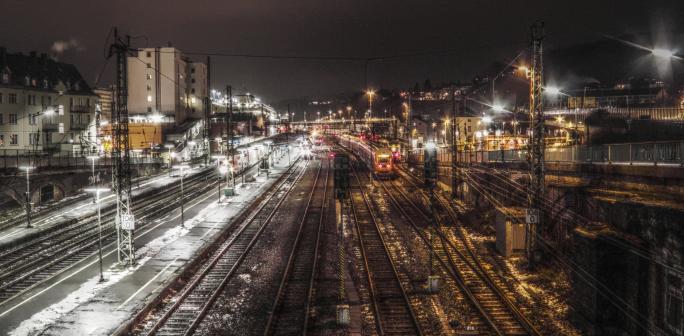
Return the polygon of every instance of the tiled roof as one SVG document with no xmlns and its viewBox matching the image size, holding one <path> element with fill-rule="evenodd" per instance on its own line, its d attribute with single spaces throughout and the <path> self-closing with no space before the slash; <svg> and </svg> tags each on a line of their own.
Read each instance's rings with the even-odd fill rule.
<svg viewBox="0 0 684 336">
<path fill-rule="evenodd" d="M 7 53 L 5 48 L 0 47 L 0 75 L 9 71 L 9 83 L 5 83 L 0 79 L 0 86 L 8 86 L 29 87 L 37 89 L 52 90 L 61 82 L 67 87 L 65 93 L 75 94 L 94 95 L 92 90 L 83 78 L 77 68 L 73 65 L 56 61 L 44 54 L 37 55 L 34 51 L 30 55 L 26 55 L 19 53 Z M 47 87 L 44 86 L 44 80 L 47 80 Z M 26 79 L 28 76 L 29 82 L 27 86 Z"/>
</svg>

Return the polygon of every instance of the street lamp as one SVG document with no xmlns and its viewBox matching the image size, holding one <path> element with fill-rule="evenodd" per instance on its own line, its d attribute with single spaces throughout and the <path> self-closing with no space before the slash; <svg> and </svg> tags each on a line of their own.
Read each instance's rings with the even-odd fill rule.
<svg viewBox="0 0 684 336">
<path fill-rule="evenodd" d="M 26 206 L 27 224 L 27 228 L 31 228 L 31 212 L 30 191 L 30 182 L 29 178 L 30 174 L 30 170 L 36 168 L 32 166 L 23 166 L 19 168 L 26 171 Z"/>
<path fill-rule="evenodd" d="M 88 188 L 84 191 L 95 193 L 95 197 L 97 206 L 98 230 L 98 246 L 99 260 L 100 282 L 104 281 L 103 273 L 102 250 L 102 235 L 101 216 L 100 193 L 108 191 L 110 190 L 106 188 Z"/>
<path fill-rule="evenodd" d="M 175 169 L 180 169 L 181 185 L 181 227 L 184 227 L 184 182 L 183 184 L 184 178 L 184 169 L 188 169 L 191 167 L 188 165 L 178 165 L 173 167 Z"/>
<path fill-rule="evenodd" d="M 674 51 L 662 48 L 655 48 L 651 51 L 654 56 L 668 59 L 673 58 L 674 54 L 675 55 Z"/>
</svg>

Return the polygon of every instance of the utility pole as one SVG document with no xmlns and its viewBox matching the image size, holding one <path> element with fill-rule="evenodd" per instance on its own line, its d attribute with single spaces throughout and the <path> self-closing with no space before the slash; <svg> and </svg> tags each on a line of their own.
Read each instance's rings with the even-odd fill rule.
<svg viewBox="0 0 684 336">
<path fill-rule="evenodd" d="M 526 219 L 527 224 L 526 251 L 530 268 L 535 268 L 538 257 L 538 241 L 541 234 L 541 229 L 543 222 L 542 202 L 544 198 L 545 171 L 544 166 L 544 151 L 545 147 L 544 138 L 543 86 L 543 51 L 542 47 L 544 35 L 544 23 L 535 23 L 531 28 L 532 46 L 532 54 L 530 88 L 530 124 L 532 129 L 528 155 L 530 192 L 528 196 L 528 207 Z"/>
<path fill-rule="evenodd" d="M 211 79 L 210 81 L 211 67 L 210 58 L 211 57 L 207 56 L 207 65 L 206 88 L 206 93 L 204 105 L 204 119 L 203 140 L 205 151 L 205 165 L 207 165 L 209 158 L 211 154 L 211 148 L 209 138 L 209 129 L 210 119 L 209 117 L 211 109 L 211 99 L 210 95 L 211 89 Z"/>
<path fill-rule="evenodd" d="M 228 152 L 231 157 L 231 166 L 234 165 L 233 137 L 232 116 L 233 107 L 232 102 L 232 86 L 228 85 L 226 88 L 226 96 L 228 97 L 227 112 L 227 122 L 226 122 L 228 142 Z"/>
<path fill-rule="evenodd" d="M 291 163 L 290 153 L 289 138 L 289 124 L 290 123 L 286 121 L 285 133 L 286 137 L 286 146 L 288 158 L 288 167 Z M 287 120 L 289 121 L 290 111 L 290 104 L 287 104 Z"/>
<path fill-rule="evenodd" d="M 267 136 L 266 127 L 266 121 L 264 111 L 264 105 L 265 104 L 261 103 L 261 109 L 262 127 L 262 136 L 265 138 Z"/>
<path fill-rule="evenodd" d="M 457 197 L 457 191 L 459 183 L 458 167 L 457 163 L 458 157 L 458 147 L 457 120 L 457 116 L 455 94 L 455 89 L 452 85 L 451 89 L 452 111 L 451 137 L 452 139 L 452 154 L 451 152 L 452 178 L 451 184 L 452 192 L 452 197 L 455 198 Z"/>
<path fill-rule="evenodd" d="M 133 266 L 135 259 L 135 253 L 133 244 L 135 225 L 134 216 L 131 210 L 131 181 L 130 158 L 130 148 L 128 126 L 127 98 L 128 94 L 127 83 L 127 58 L 130 52 L 130 36 L 126 36 L 123 40 L 118 33 L 118 29 L 114 29 L 114 41 L 110 48 L 110 57 L 115 55 L 117 63 L 116 68 L 116 92 L 114 124 L 112 153 L 113 157 L 113 187 L 117 202 L 116 213 L 117 243 L 118 259 L 119 263 Z"/>
</svg>

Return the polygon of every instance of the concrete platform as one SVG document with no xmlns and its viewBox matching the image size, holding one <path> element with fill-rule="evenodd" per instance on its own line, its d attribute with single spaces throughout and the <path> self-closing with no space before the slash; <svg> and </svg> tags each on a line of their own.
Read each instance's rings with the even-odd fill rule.
<svg viewBox="0 0 684 336">
<path fill-rule="evenodd" d="M 267 178 L 264 174 L 257 176 L 255 182 L 236 185 L 237 196 L 229 198 L 222 197 L 221 204 L 217 202 L 217 190 L 210 191 L 186 204 L 184 228 L 179 226 L 180 209 L 155 220 L 150 226 L 136 233 L 137 265 L 131 269 L 119 267 L 116 263 L 115 245 L 111 244 L 102 249 L 105 268 L 105 282 L 100 283 L 98 262 L 96 254 L 74 265 L 67 271 L 19 297 L 0 305 L 0 334 L 19 335 L 37 334 L 52 335 L 108 335 L 136 313 L 164 287 L 201 248 L 211 242 L 217 233 L 234 224 L 231 220 L 274 182 L 287 169 L 287 155 L 276 161 Z M 295 148 L 291 153 L 293 160 L 298 154 Z"/>
</svg>

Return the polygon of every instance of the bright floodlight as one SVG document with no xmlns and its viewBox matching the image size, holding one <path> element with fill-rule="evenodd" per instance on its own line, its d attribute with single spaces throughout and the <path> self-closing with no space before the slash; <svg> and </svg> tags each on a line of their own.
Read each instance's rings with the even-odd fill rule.
<svg viewBox="0 0 684 336">
<path fill-rule="evenodd" d="M 491 123 L 492 121 L 492 117 L 488 116 L 484 116 L 483 118 L 482 116 L 482 122 L 485 123 Z"/>
<path fill-rule="evenodd" d="M 427 148 L 425 149 L 432 150 L 436 148 L 436 144 L 432 141 L 428 141 L 430 142 L 427 142 L 425 147 Z"/>
<path fill-rule="evenodd" d="M 497 112 L 501 112 L 504 111 L 504 107 L 502 105 L 496 104 L 492 106 L 493 110 Z"/>
<path fill-rule="evenodd" d="M 558 95 L 560 93 L 560 89 L 556 87 L 545 87 L 545 93 L 552 95 Z"/>
<path fill-rule="evenodd" d="M 660 48 L 656 48 L 652 50 L 652 54 L 657 57 L 668 58 L 668 59 L 673 57 L 674 56 L 674 52 L 670 50 Z"/>
</svg>

